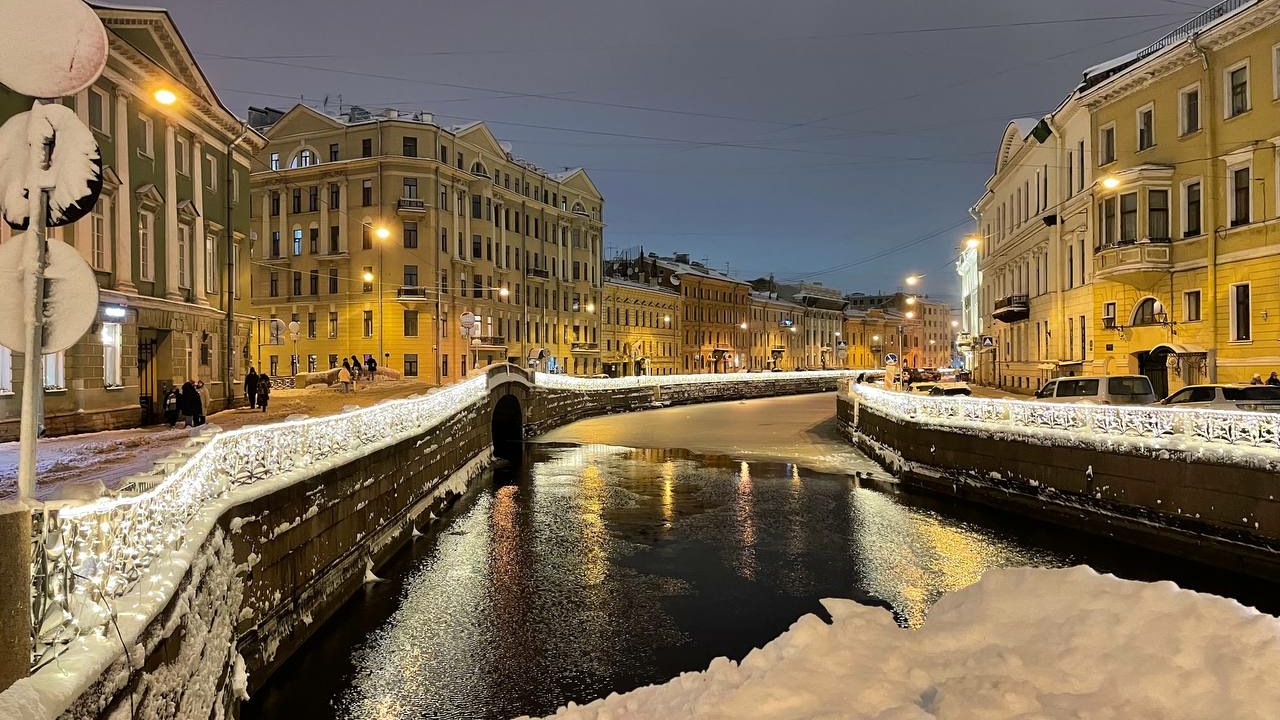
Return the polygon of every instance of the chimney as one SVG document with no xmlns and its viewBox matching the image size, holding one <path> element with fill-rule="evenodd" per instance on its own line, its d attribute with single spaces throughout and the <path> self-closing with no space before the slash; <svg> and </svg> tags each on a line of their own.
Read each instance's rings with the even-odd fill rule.
<svg viewBox="0 0 1280 720">
<path fill-rule="evenodd" d="M 387 119 L 397 119 L 399 115 L 398 111 L 393 108 L 386 108 L 383 112 L 383 116 Z"/>
<path fill-rule="evenodd" d="M 675 253 L 674 256 L 675 262 L 685 264 L 690 264 L 690 255 L 687 253 Z"/>
</svg>

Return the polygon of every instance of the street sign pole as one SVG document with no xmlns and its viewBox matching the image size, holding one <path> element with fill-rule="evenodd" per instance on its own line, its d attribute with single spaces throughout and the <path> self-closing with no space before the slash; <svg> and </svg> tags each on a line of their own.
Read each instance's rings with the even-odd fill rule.
<svg viewBox="0 0 1280 720">
<path fill-rule="evenodd" d="M 31 200 L 30 231 L 35 238 L 26 251 L 26 311 L 28 315 L 26 343 L 24 358 L 23 402 L 20 424 L 20 448 L 18 482 L 19 501 L 32 501 L 35 497 L 36 471 L 38 456 L 38 439 L 43 419 L 43 369 L 42 356 L 44 329 L 44 278 L 47 260 L 46 225 L 49 203 L 49 188 L 41 187 Z M 38 148 L 31 151 L 39 153 L 38 166 L 42 173 L 49 169 L 52 147 L 47 140 Z"/>
</svg>

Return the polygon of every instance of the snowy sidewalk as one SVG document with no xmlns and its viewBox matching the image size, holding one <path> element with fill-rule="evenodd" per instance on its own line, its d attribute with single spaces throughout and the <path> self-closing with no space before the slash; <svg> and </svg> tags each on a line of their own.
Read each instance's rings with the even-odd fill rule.
<svg viewBox="0 0 1280 720">
<path fill-rule="evenodd" d="M 59 487 L 71 483 L 97 481 L 109 488 L 117 486 L 123 478 L 150 470 L 156 462 L 182 446 L 191 435 L 186 429 L 158 425 L 146 427 L 58 437 L 40 440 L 36 495 L 45 500 Z M 374 384 L 362 383 L 356 393 L 344 394 L 323 385 L 300 390 L 273 390 L 267 413 L 243 408 L 223 411 L 210 416 L 207 421 L 227 430 L 253 425 L 278 422 L 296 414 L 316 416 L 338 413 L 347 405 L 367 406 L 384 399 L 423 393 L 430 389 L 427 383 L 414 380 L 380 380 Z M 18 442 L 0 443 L 0 500 L 15 493 L 19 451 Z"/>
</svg>

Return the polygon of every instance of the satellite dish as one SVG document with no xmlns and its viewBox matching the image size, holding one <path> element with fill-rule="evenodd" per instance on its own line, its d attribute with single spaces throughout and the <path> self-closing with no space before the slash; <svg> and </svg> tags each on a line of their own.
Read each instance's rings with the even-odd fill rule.
<svg viewBox="0 0 1280 720">
<path fill-rule="evenodd" d="M 80 0 L 0 0 L 0 14 L 6 27 L 17 31 L 4 33 L 4 42 L 0 44 L 0 83 L 22 95 L 50 99 L 73 94 L 89 86 L 98 78 L 106 64 L 108 53 L 108 41 L 105 27 L 93 9 Z"/>
<path fill-rule="evenodd" d="M 95 205 L 103 187 L 103 170 L 98 146 L 91 130 L 80 121 L 72 109 L 56 104 L 37 104 L 32 110 L 14 115 L 0 127 L 0 206 L 6 222 L 17 231 L 28 228 L 32 193 L 39 190 L 34 185 L 43 173 L 33 165 L 29 139 L 47 137 L 53 141 L 49 172 L 55 185 L 49 192 L 49 208 L 46 219 L 47 225 L 53 227 L 71 224 L 88 214 Z"/>
<path fill-rule="evenodd" d="M 98 311 L 98 286 L 92 269 L 73 247 L 59 240 L 48 240 L 45 272 L 44 335 L 42 347 L 43 355 L 69 349 L 91 328 Z M 26 325 L 27 310 L 30 306 L 24 291 L 0 293 L 0 344 L 18 352 L 25 352 L 27 330 Z M 25 233 L 0 245 L 0 268 L 22 268 L 35 240 L 33 233 Z"/>
</svg>

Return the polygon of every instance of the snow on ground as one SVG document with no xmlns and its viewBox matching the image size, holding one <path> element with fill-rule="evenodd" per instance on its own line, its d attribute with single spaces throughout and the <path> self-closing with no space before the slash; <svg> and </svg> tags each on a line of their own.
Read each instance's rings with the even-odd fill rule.
<svg viewBox="0 0 1280 720">
<path fill-rule="evenodd" d="M 191 433 L 181 428 L 171 430 L 165 425 L 47 438 L 40 441 L 38 462 L 37 495 L 46 500 L 61 486 L 73 482 L 100 481 L 108 488 L 114 488 L 126 477 L 151 470 L 155 463 L 186 444 Z M 344 394 L 325 386 L 316 386 L 297 390 L 289 389 L 273 390 L 267 413 L 241 408 L 209 415 L 208 421 L 226 430 L 257 424 L 277 422 L 297 414 L 316 416 L 338 413 L 346 405 L 366 406 L 385 399 L 424 393 L 430 389 L 426 383 L 410 380 L 380 380 L 374 384 L 361 383 L 356 393 Z M 0 443 L 0 499 L 15 492 L 19 450 L 19 442 Z"/>
<path fill-rule="evenodd" d="M 1058 570 L 1020 568 L 989 571 L 979 583 L 940 599 L 921 630 L 900 629 L 887 611 L 846 600 L 823 600 L 832 623 L 810 614 L 799 619 L 786 633 L 737 663 L 719 657 L 704 671 L 684 674 L 663 685 L 642 688 L 580 706 L 569 705 L 552 716 L 561 720 L 603 720 L 616 718 L 820 720 L 839 718 L 874 720 L 1002 720 L 1048 718 L 1091 720 L 1193 719 L 1272 720 L 1280 716 L 1280 684 L 1274 683 L 1274 669 L 1280 666 L 1280 620 L 1224 598 L 1183 590 L 1168 582 L 1150 583 L 1127 581 L 1078 567 Z"/>
</svg>

